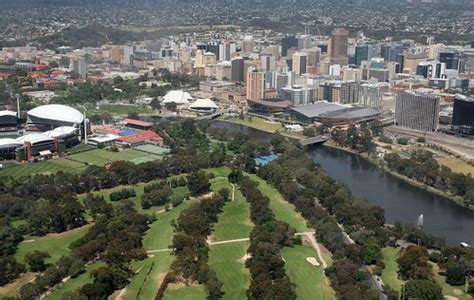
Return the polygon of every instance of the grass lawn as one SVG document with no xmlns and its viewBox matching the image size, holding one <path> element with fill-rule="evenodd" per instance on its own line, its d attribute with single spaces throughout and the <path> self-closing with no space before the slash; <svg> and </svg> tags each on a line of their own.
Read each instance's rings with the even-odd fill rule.
<svg viewBox="0 0 474 300">
<path fill-rule="evenodd" d="M 430 263 L 433 267 L 433 272 L 435 275 L 435 281 L 442 287 L 443 293 L 446 297 L 447 296 L 455 297 L 461 300 L 468 300 L 473 298 L 471 297 L 464 292 L 465 290 L 465 286 L 457 286 L 459 287 L 452 286 L 446 283 L 446 277 L 438 274 L 440 268 L 436 265 L 438 264 Z M 454 291 L 455 289 L 458 293 L 457 295 Z"/>
<path fill-rule="evenodd" d="M 148 154 L 141 151 L 136 150 L 132 149 L 128 149 L 117 152 L 113 152 L 105 149 L 95 149 L 93 150 L 84 152 L 68 156 L 68 159 L 73 161 L 90 163 L 101 166 L 111 162 L 120 160 L 127 161 L 131 161 L 139 159 L 145 157 L 153 156 L 152 154 Z M 157 155 L 155 159 L 159 158 Z"/>
<path fill-rule="evenodd" d="M 317 254 L 315 250 L 309 247 L 298 245 L 291 247 L 286 247 L 282 249 L 281 254 L 286 261 L 285 265 L 285 269 L 290 279 L 296 286 L 297 299 L 336 299 L 334 292 L 327 282 L 325 281 L 324 270 L 322 266 L 318 267 L 313 266 L 306 261 L 306 257 L 317 257 Z"/>
<path fill-rule="evenodd" d="M 233 299 L 237 300 L 246 298 L 246 291 L 250 283 L 250 271 L 245 267 L 245 263 L 241 258 L 244 256 L 249 245 L 249 242 L 241 242 L 235 243 L 214 245 L 210 246 L 209 263 L 210 268 L 216 272 L 218 278 L 223 284 L 222 291 L 225 293 L 221 299 Z"/>
<path fill-rule="evenodd" d="M 117 115 L 127 115 L 128 113 L 147 114 L 154 114 L 155 112 L 153 109 L 134 105 L 125 105 L 113 104 L 109 104 L 107 105 L 103 105 L 98 108 L 100 109 L 91 109 L 86 112 L 90 115 L 102 115 L 106 114 Z"/>
<path fill-rule="evenodd" d="M 243 119 L 237 118 L 222 117 L 221 120 L 232 122 L 232 123 L 244 125 L 258 129 L 269 132 L 274 132 L 280 129 L 282 129 L 282 126 L 278 123 L 273 123 L 269 121 L 260 118 L 254 117 L 249 118 L 247 117 Z"/>
<path fill-rule="evenodd" d="M 453 157 L 448 157 L 440 157 L 436 159 L 439 163 L 448 167 L 454 172 L 466 174 L 470 174 L 474 177 L 474 166 L 469 165 L 468 163 L 460 159 Z"/>
<path fill-rule="evenodd" d="M 38 237 L 24 238 L 27 240 L 31 239 L 35 241 L 29 242 L 23 242 L 19 244 L 17 252 L 15 253 L 15 257 L 19 262 L 24 263 L 24 257 L 26 253 L 31 252 L 35 250 L 44 251 L 49 253 L 51 257 L 46 259 L 46 263 L 54 263 L 59 260 L 60 257 L 69 253 L 69 245 L 74 241 L 79 239 L 84 236 L 89 229 L 93 225 L 89 224 L 88 225 L 58 234 L 50 234 L 43 237 Z"/>
<path fill-rule="evenodd" d="M 151 224 L 149 229 L 143 238 L 143 245 L 146 250 L 152 250 L 163 249 L 167 248 L 171 245 L 172 241 L 173 234 L 174 228 L 170 225 L 171 221 L 177 218 L 183 210 L 187 208 L 192 202 L 197 200 L 184 201 L 181 205 L 180 205 L 172 210 L 158 215 L 158 220 Z"/>
<path fill-rule="evenodd" d="M 31 281 L 35 278 L 36 274 L 37 273 L 33 273 L 30 272 L 23 274 L 17 279 L 8 285 L 0 286 L 0 298 L 7 297 L 14 297 L 18 296 L 19 291 L 22 286 Z"/>
<path fill-rule="evenodd" d="M 154 299 L 163 279 L 168 271 L 168 270 L 175 258 L 171 253 L 154 253 L 153 256 L 139 262 L 135 262 L 133 270 L 135 271 L 139 271 L 131 280 L 126 289 L 123 299 L 141 299 L 145 300 L 150 299 Z"/>
<path fill-rule="evenodd" d="M 15 178 L 36 174 L 53 174 L 59 171 L 78 173 L 82 172 L 86 167 L 83 163 L 71 161 L 69 161 L 64 158 L 52 160 L 32 163 L 14 165 L 10 165 L 4 169 L 0 170 L 0 176 L 11 176 Z"/>
<path fill-rule="evenodd" d="M 101 267 L 106 264 L 102 262 L 96 262 L 86 267 L 86 271 L 82 274 L 75 278 L 69 280 L 64 284 L 50 294 L 45 298 L 48 300 L 60 300 L 65 293 L 79 289 L 83 286 L 88 283 L 92 283 L 94 279 L 90 276 L 90 272 Z"/>
<path fill-rule="evenodd" d="M 398 278 L 398 274 L 397 273 L 398 269 L 398 265 L 396 260 L 399 256 L 400 248 L 386 247 L 382 249 L 383 261 L 385 263 L 385 267 L 382 272 L 381 278 L 384 284 L 384 285 L 388 285 L 392 288 L 400 292 L 401 291 L 401 287 L 404 283 L 404 281 Z"/>
<path fill-rule="evenodd" d="M 236 239 L 248 237 L 253 227 L 250 218 L 250 206 L 239 190 L 236 185 L 234 201 L 230 200 L 225 205 L 222 212 L 219 216 L 219 221 L 214 227 L 214 231 L 212 237 L 212 241 L 218 241 Z M 231 192 L 230 198 L 232 195 L 232 186 L 226 179 L 212 182 L 211 188 L 215 193 L 222 188 L 228 188 Z"/>
<path fill-rule="evenodd" d="M 283 221 L 287 223 L 291 226 L 295 228 L 297 232 L 306 232 L 311 231 L 306 225 L 306 221 L 300 214 L 295 211 L 294 205 L 285 201 L 279 192 L 273 187 L 265 181 L 260 178 L 256 175 L 252 174 L 245 174 L 252 179 L 259 182 L 259 188 L 262 193 L 266 196 L 270 198 L 270 202 L 269 206 L 275 215 L 276 219 Z"/>
<path fill-rule="evenodd" d="M 166 290 L 163 299 L 166 300 L 197 300 L 201 299 L 203 300 L 207 298 L 207 294 L 203 285 L 197 285 L 183 286 L 170 284 Z"/>
</svg>

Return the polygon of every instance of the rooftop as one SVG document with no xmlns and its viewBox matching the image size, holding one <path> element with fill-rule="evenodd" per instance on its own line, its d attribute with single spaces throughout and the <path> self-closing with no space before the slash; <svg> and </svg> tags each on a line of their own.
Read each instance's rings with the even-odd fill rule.
<svg viewBox="0 0 474 300">
<path fill-rule="evenodd" d="M 319 101 L 321 102 L 316 102 L 313 104 L 308 105 L 304 106 L 294 107 L 291 110 L 299 113 L 303 115 L 308 118 L 313 118 L 321 116 L 326 113 L 336 111 L 347 109 L 347 107 L 336 103 L 331 103 L 324 101 Z"/>
<path fill-rule="evenodd" d="M 116 140 L 122 141 L 121 142 L 133 144 L 135 143 L 144 142 L 150 140 L 159 141 L 162 139 L 161 138 L 158 134 L 153 131 L 148 130 L 146 131 L 141 131 L 128 135 L 120 137 Z"/>
<path fill-rule="evenodd" d="M 145 127 L 149 127 L 153 126 L 153 123 L 139 120 L 129 118 L 125 118 L 124 121 L 124 123 L 133 125 Z"/>
</svg>

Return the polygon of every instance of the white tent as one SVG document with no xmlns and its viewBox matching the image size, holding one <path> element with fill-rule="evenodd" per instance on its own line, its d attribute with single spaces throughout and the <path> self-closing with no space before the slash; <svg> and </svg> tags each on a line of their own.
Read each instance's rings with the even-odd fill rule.
<svg viewBox="0 0 474 300">
<path fill-rule="evenodd" d="M 183 91 L 177 90 L 172 90 L 174 91 L 169 91 L 163 98 L 163 99 L 162 103 L 165 104 L 174 103 L 178 105 L 185 105 L 189 104 L 190 100 L 194 100 L 193 99 L 189 93 Z"/>
<path fill-rule="evenodd" d="M 188 107 L 191 110 L 205 111 L 209 111 L 216 110 L 218 107 L 212 100 L 208 99 L 198 99 Z"/>
</svg>

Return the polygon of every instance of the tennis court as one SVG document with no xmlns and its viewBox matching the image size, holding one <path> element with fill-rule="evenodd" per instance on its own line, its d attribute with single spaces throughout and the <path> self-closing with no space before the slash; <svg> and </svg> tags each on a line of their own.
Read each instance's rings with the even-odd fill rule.
<svg viewBox="0 0 474 300">
<path fill-rule="evenodd" d="M 144 144 L 146 145 L 141 145 L 134 148 L 134 149 L 145 152 L 161 156 L 165 155 L 170 153 L 171 150 L 167 148 L 164 148 L 159 146 L 148 144 Z"/>
</svg>

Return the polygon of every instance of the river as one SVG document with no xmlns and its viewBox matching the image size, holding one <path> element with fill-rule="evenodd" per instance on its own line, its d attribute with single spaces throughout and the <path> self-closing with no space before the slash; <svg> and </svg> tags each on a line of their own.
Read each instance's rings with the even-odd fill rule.
<svg viewBox="0 0 474 300">
<path fill-rule="evenodd" d="M 457 245 L 461 242 L 474 244 L 474 211 L 462 207 L 443 197 L 412 185 L 386 172 L 359 156 L 345 151 L 325 146 L 319 146 L 307 151 L 307 154 L 324 169 L 327 174 L 337 180 L 346 184 L 354 195 L 366 198 L 371 202 L 385 208 L 386 223 L 392 223 L 398 220 L 404 223 L 416 223 L 420 214 L 424 215 L 423 229 L 433 235 L 446 237 L 448 244 Z M 226 128 L 230 130 L 243 132 L 253 138 L 267 140 L 271 139 L 271 134 L 244 126 L 220 121 L 213 121 L 210 127 Z"/>
</svg>

